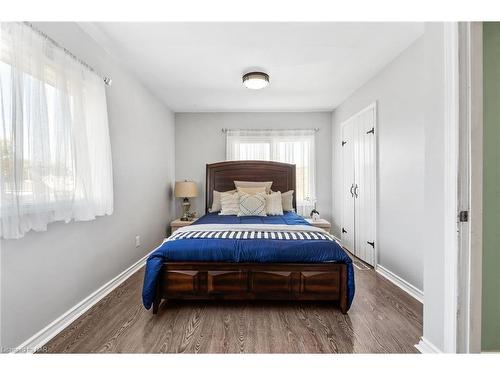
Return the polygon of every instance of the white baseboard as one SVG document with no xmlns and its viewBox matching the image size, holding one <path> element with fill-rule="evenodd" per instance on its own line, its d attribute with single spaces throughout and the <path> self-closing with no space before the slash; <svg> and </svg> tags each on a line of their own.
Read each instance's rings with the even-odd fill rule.
<svg viewBox="0 0 500 375">
<path fill-rule="evenodd" d="M 375 271 L 384 277 L 403 290 L 419 301 L 419 302 L 424 303 L 424 293 L 420 290 L 397 275 L 378 264 Z"/>
<path fill-rule="evenodd" d="M 423 337 L 422 336 L 419 342 L 419 343 L 414 346 L 423 354 L 427 354 L 442 353 L 444 353 L 433 344 Z"/>
<path fill-rule="evenodd" d="M 41 330 L 28 339 L 16 348 L 12 353 L 33 353 L 39 349 L 88 310 L 116 288 L 144 265 L 149 253 L 124 271 L 108 282 L 77 304 L 63 314 Z"/>
</svg>

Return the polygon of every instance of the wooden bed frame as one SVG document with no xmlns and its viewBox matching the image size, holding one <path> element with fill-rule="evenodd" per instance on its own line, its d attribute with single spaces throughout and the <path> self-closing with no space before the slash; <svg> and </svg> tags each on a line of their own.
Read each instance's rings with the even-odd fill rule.
<svg viewBox="0 0 500 375">
<path fill-rule="evenodd" d="M 347 268 L 346 264 L 324 263 L 242 263 L 220 262 L 164 262 L 157 285 L 156 297 L 153 306 L 153 314 L 156 314 L 162 299 L 216 299 L 239 300 L 255 299 L 276 300 L 324 300 L 337 302 L 342 313 L 347 313 L 348 298 L 347 293 Z M 206 165 L 206 213 L 211 206 L 213 190 L 227 191 L 235 188 L 233 181 L 273 181 L 273 191 L 282 191 L 295 190 L 295 165 L 265 161 L 229 161 Z M 295 193 L 292 205 L 296 208 Z"/>
</svg>

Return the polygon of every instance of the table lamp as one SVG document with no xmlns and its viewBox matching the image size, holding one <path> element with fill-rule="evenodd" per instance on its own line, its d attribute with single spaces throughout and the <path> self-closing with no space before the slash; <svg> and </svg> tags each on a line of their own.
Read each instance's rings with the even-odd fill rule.
<svg viewBox="0 0 500 375">
<path fill-rule="evenodd" d="M 189 198 L 197 197 L 198 195 L 197 186 L 196 182 L 184 180 L 186 181 L 177 181 L 175 184 L 174 194 L 176 198 L 183 198 L 182 206 L 183 210 L 183 214 L 180 220 L 185 221 L 190 221 L 189 209 L 191 205 L 189 201 Z"/>
</svg>

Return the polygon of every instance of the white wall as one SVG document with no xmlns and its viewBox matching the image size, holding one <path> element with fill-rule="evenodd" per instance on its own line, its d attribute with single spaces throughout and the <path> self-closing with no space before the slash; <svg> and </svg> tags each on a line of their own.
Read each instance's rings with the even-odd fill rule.
<svg viewBox="0 0 500 375">
<path fill-rule="evenodd" d="M 333 207 L 335 232 L 340 236 L 342 195 L 341 191 L 341 123 L 358 111 L 376 101 L 377 107 L 378 170 L 377 175 L 378 203 L 377 217 L 378 229 L 377 247 L 378 253 L 378 263 L 419 289 L 423 290 L 423 234 L 424 172 L 425 82 L 424 41 L 420 38 L 401 54 L 382 71 L 335 109 L 332 121 L 332 135 L 334 151 L 333 160 Z"/>
<path fill-rule="evenodd" d="M 50 224 L 47 232 L 31 233 L 21 240 L 1 241 L 1 330 L 3 347 L 15 347 L 27 339 L 152 250 L 163 239 L 169 220 L 173 217 L 171 188 L 174 178 L 174 115 L 92 40 L 76 24 L 66 23 L 36 24 L 42 30 L 101 72 L 113 78 L 113 85 L 105 90 L 107 94 L 114 177 L 114 214 L 88 222 Z M 142 247 L 135 248 L 135 234 L 142 236 Z"/>
<path fill-rule="evenodd" d="M 442 23 L 428 23 L 424 37 L 425 48 L 424 52 L 425 66 L 428 73 L 425 77 L 426 92 L 425 121 L 425 172 L 424 205 L 425 219 L 423 226 L 425 235 L 424 278 L 425 301 L 424 306 L 424 338 L 442 351 L 444 348 L 444 287 L 445 283 L 444 276 L 444 245 L 445 241 L 444 232 L 445 215 L 444 206 L 444 171 L 444 67 L 444 41 L 443 36 L 444 28 Z"/>
<path fill-rule="evenodd" d="M 292 129 L 319 128 L 316 138 L 316 192 L 318 201 L 317 205 L 319 213 L 326 219 L 331 219 L 331 125 L 331 113 L 327 112 L 290 112 L 286 113 L 176 113 L 176 180 L 189 179 L 198 182 L 200 190 L 200 197 L 192 200 L 192 210 L 196 210 L 199 215 L 203 214 L 205 209 L 205 172 L 206 164 L 225 160 L 225 137 L 221 130 L 223 128 L 238 129 L 253 128 L 276 129 Z M 176 202 L 177 214 L 181 213 L 180 202 Z"/>
<path fill-rule="evenodd" d="M 354 113 L 374 101 L 378 102 L 378 208 L 378 239 L 379 263 L 416 287 L 425 291 L 424 306 L 424 338 L 441 351 L 444 347 L 444 221 L 444 88 L 444 56 L 443 23 L 427 23 L 424 35 L 400 55 L 381 72 L 356 92 L 334 111 L 332 118 L 333 162 L 333 206 L 335 230 L 340 231 L 340 132 L 340 123 Z"/>
</svg>

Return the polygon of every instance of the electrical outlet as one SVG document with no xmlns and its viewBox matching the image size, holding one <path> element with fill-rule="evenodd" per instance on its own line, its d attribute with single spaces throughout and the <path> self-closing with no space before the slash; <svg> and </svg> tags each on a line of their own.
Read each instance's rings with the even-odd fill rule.
<svg viewBox="0 0 500 375">
<path fill-rule="evenodd" d="M 141 243 L 141 239 L 140 235 L 136 235 L 135 240 L 135 245 L 136 247 L 140 247 Z"/>
</svg>

